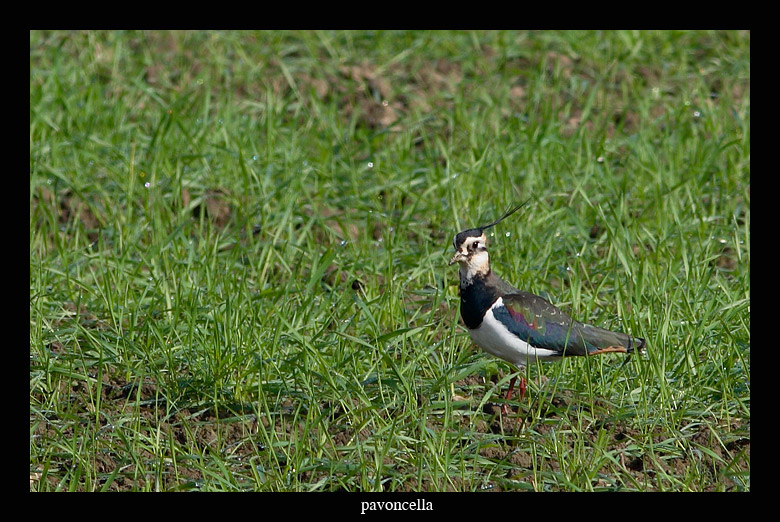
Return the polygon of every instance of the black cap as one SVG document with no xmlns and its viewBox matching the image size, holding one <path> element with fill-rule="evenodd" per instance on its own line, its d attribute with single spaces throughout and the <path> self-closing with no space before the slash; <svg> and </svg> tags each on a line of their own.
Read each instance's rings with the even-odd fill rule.
<svg viewBox="0 0 780 522">
<path fill-rule="evenodd" d="M 485 229 L 492 227 L 511 215 L 524 206 L 530 199 L 530 198 L 517 206 L 508 210 L 497 220 L 487 225 L 476 228 L 466 230 L 461 232 L 456 235 L 452 243 L 457 251 L 460 245 L 469 237 L 479 237 L 483 234 Z"/>
</svg>

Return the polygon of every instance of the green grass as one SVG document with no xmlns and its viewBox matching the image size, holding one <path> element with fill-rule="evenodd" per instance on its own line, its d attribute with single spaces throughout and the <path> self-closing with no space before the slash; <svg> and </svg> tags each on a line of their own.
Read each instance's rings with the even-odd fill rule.
<svg viewBox="0 0 780 522">
<path fill-rule="evenodd" d="M 34 32 L 30 38 L 30 490 L 388 491 L 579 490 L 750 490 L 750 34 L 745 32 Z M 508 206 L 532 196 L 527 207 L 495 228 L 489 244 L 493 269 L 517 286 L 545 296 L 580 320 L 647 338 L 647 356 L 628 359 L 610 355 L 529 368 L 529 398 L 519 405 L 522 427 L 490 413 L 515 370 L 473 347 L 460 321 L 456 268 L 447 266 L 453 233 L 495 219 Z"/>
</svg>

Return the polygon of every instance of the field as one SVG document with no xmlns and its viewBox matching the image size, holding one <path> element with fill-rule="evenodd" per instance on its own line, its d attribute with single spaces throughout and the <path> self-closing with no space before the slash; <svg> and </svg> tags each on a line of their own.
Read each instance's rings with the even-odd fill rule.
<svg viewBox="0 0 780 522">
<path fill-rule="evenodd" d="M 516 31 L 96 32 L 32 31 L 30 35 L 30 491 L 750 491 L 750 32 Z M 496 414 L 515 369 L 473 347 L 459 316 L 457 267 L 447 265 L 455 232 L 493 221 L 510 205 L 529 199 L 525 208 L 490 231 L 492 269 L 516 286 L 541 295 L 580 320 L 646 338 L 647 354 L 628 358 L 612 354 L 529 367 L 526 400 L 511 399 L 511 417 Z"/>
</svg>

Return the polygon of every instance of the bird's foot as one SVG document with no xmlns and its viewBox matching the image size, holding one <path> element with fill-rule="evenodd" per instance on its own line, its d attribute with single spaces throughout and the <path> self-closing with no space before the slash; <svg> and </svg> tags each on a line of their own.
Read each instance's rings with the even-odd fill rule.
<svg viewBox="0 0 780 522">
<path fill-rule="evenodd" d="M 502 422 L 504 419 L 508 420 L 514 416 L 514 421 L 515 428 L 520 428 L 523 424 L 525 419 L 521 412 L 519 407 L 516 414 L 509 408 L 507 404 L 503 404 L 500 409 L 500 417 Z"/>
<path fill-rule="evenodd" d="M 520 402 L 522 403 L 525 395 L 527 386 L 526 379 L 520 375 L 519 380 Z M 516 376 L 510 381 L 510 385 L 505 396 L 505 400 L 508 401 L 511 399 L 514 389 L 515 383 L 518 377 Z M 507 403 L 505 402 L 501 408 L 501 414 L 505 417 L 509 417 L 510 413 Z M 521 425 L 524 420 L 522 416 L 518 415 L 516 421 L 517 425 Z M 520 410 L 518 406 L 518 414 Z"/>
</svg>

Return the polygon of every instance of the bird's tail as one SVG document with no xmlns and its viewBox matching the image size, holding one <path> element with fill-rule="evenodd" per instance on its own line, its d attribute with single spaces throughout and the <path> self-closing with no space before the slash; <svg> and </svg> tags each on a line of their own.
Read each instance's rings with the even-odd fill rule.
<svg viewBox="0 0 780 522">
<path fill-rule="evenodd" d="M 626 348 L 627 353 L 631 353 L 636 350 L 639 354 L 645 353 L 646 349 L 646 342 L 644 338 L 634 337 L 629 336 L 629 340 L 627 350 Z"/>
<path fill-rule="evenodd" d="M 628 346 L 626 350 L 629 355 L 629 357 L 626 357 L 624 361 L 621 365 L 621 368 L 625 366 L 632 358 L 630 355 L 635 351 L 641 355 L 645 353 L 646 349 L 646 343 L 644 338 L 634 337 L 629 336 Z"/>
</svg>

